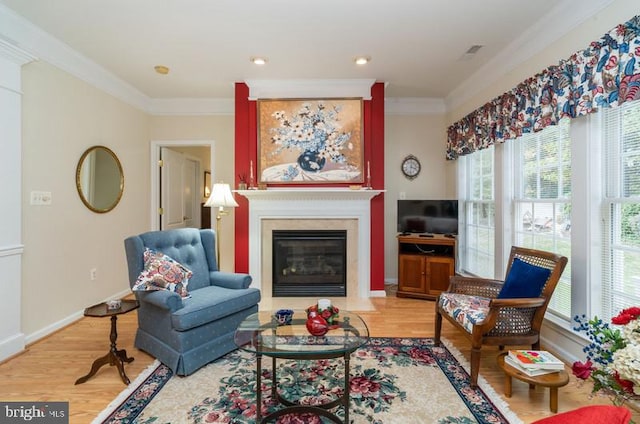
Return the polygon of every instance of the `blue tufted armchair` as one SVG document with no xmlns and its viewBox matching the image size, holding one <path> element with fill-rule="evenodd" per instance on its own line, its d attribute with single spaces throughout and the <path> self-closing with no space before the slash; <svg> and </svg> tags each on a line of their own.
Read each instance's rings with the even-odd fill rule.
<svg viewBox="0 0 640 424">
<path fill-rule="evenodd" d="M 193 272 L 187 287 L 190 297 L 184 299 L 177 293 L 165 290 L 134 292 L 140 304 L 138 311 L 138 328 L 135 340 L 136 347 L 149 353 L 168 366 L 178 375 L 190 375 L 201 367 L 236 348 L 233 339 L 234 331 L 245 317 L 257 311 L 260 298 L 260 290 L 250 287 L 251 275 L 218 271 L 216 259 L 214 230 L 205 229 L 183 228 L 173 230 L 149 232 L 125 239 L 125 249 L 128 266 L 130 286 L 133 287 L 139 275 L 145 269 L 143 256 L 145 248 L 164 253 Z"/>
</svg>

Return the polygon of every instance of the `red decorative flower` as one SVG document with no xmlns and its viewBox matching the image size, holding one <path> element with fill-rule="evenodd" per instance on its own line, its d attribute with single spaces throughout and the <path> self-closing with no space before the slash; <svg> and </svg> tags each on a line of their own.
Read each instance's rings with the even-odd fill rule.
<svg viewBox="0 0 640 424">
<path fill-rule="evenodd" d="M 631 307 L 621 311 L 617 316 L 612 318 L 611 323 L 618 325 L 625 325 L 632 321 L 636 319 L 640 316 L 640 307 Z"/>
<path fill-rule="evenodd" d="M 574 362 L 572 366 L 572 371 L 575 376 L 580 379 L 585 380 L 589 378 L 591 374 L 595 369 L 591 360 L 587 360 L 587 361 L 583 363 L 579 361 Z"/>
<path fill-rule="evenodd" d="M 614 374 L 614 378 L 624 391 L 631 394 L 634 394 L 633 385 L 635 385 L 631 381 L 623 379 L 620 377 L 617 371 L 615 371 Z"/>
</svg>

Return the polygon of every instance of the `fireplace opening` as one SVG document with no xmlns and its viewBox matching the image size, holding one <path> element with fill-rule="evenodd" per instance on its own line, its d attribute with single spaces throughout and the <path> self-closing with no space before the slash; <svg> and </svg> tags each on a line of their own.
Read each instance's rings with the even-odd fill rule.
<svg viewBox="0 0 640 424">
<path fill-rule="evenodd" d="M 273 230 L 272 235 L 273 248 L 272 253 L 272 283 L 274 297 L 336 296 L 346 296 L 346 244 L 347 230 Z"/>
</svg>

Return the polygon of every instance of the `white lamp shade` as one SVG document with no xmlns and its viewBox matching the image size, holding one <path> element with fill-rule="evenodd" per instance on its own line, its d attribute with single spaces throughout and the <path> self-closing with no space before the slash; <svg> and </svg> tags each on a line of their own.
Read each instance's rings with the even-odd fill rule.
<svg viewBox="0 0 640 424">
<path fill-rule="evenodd" d="M 239 206 L 235 200 L 230 189 L 229 184 L 221 183 L 217 183 L 213 185 L 210 197 L 208 199 L 205 204 L 206 207 L 237 207 Z"/>
</svg>

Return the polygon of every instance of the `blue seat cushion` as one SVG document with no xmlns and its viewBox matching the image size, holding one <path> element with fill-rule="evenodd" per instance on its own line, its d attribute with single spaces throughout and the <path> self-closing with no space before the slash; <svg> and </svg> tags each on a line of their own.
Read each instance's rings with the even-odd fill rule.
<svg viewBox="0 0 640 424">
<path fill-rule="evenodd" d="M 186 331 L 204 324 L 224 318 L 258 303 L 260 299 L 260 291 L 254 288 L 240 289 L 232 289 L 216 286 L 207 286 L 190 292 L 191 297 L 183 300 L 184 307 L 172 313 L 171 317 L 172 327 L 178 331 Z"/>
<path fill-rule="evenodd" d="M 515 258 L 509 273 L 501 290 L 497 297 L 500 298 L 532 298 L 539 297 L 551 273 L 549 269 L 530 264 L 519 259 Z"/>
</svg>

